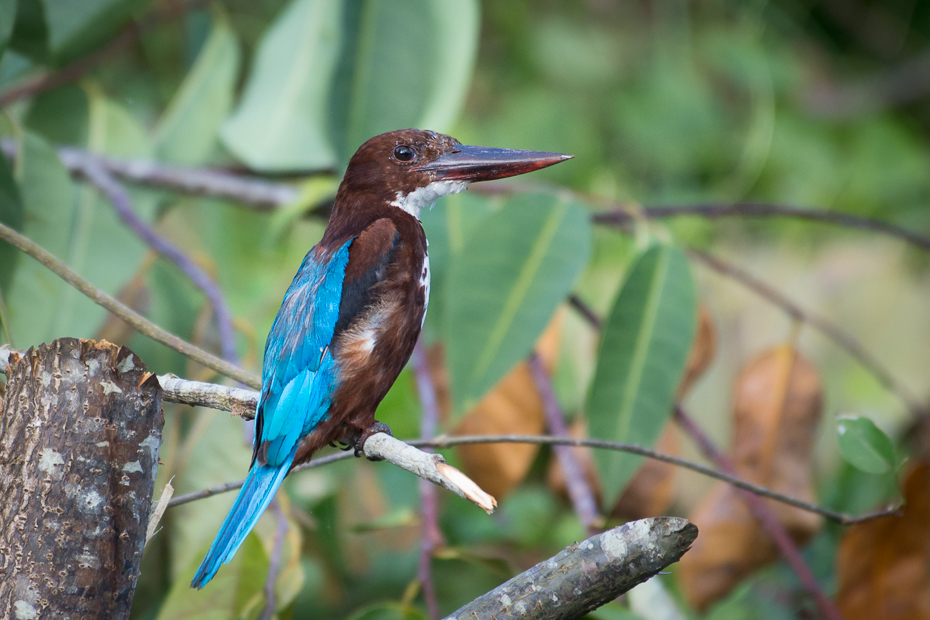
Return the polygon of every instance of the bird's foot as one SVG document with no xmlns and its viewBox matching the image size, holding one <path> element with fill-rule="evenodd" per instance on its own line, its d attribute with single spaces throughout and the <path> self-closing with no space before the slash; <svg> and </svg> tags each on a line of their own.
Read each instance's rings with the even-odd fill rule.
<svg viewBox="0 0 930 620">
<path fill-rule="evenodd" d="M 373 435 L 379 433 L 385 433 L 390 436 L 393 436 L 390 427 L 381 422 L 375 421 L 371 426 L 360 433 L 355 441 L 355 456 L 360 458 L 363 454 L 363 447 L 368 438 Z M 368 459 L 371 460 L 382 460 L 380 459 Z"/>
<path fill-rule="evenodd" d="M 355 448 L 352 443 L 347 443 L 341 440 L 339 441 L 330 442 L 328 446 L 344 451 Z"/>
</svg>

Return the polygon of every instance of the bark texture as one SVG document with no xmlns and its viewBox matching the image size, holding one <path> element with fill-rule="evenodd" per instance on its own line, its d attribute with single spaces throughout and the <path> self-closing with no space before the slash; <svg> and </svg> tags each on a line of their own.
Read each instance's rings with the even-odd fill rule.
<svg viewBox="0 0 930 620">
<path fill-rule="evenodd" d="M 108 343 L 65 338 L 31 349 L 22 356 L 12 353 L 7 371 L 7 388 L 0 412 L 0 551 L 0 617 L 27 620 L 38 618 L 96 619 L 103 618 L 128 618 L 145 540 L 162 430 L 161 391 L 157 379 L 129 349 Z"/>
<path fill-rule="evenodd" d="M 573 620 L 614 599 L 636 585 L 645 581 L 679 559 L 688 550 L 698 534 L 697 527 L 680 517 L 657 517 L 632 522 L 574 544 L 559 553 L 473 601 L 449 616 L 445 620 Z"/>
</svg>

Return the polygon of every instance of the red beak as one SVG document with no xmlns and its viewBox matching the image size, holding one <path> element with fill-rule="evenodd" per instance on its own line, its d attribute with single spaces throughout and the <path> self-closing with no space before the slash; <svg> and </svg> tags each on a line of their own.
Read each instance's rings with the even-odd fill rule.
<svg viewBox="0 0 930 620">
<path fill-rule="evenodd" d="M 572 155 L 555 153 L 459 145 L 456 150 L 418 168 L 415 170 L 432 172 L 437 180 L 457 180 L 473 182 L 504 178 L 530 172 L 553 165 L 572 158 Z"/>
</svg>

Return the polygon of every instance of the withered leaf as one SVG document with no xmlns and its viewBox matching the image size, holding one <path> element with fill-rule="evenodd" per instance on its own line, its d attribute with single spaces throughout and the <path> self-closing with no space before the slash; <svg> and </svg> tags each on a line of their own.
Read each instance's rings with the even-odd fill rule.
<svg viewBox="0 0 930 620">
<path fill-rule="evenodd" d="M 753 360 L 745 367 L 737 382 L 734 398 L 734 434 L 732 453 L 737 471 L 740 477 L 802 500 L 813 501 L 814 495 L 810 473 L 811 456 L 822 403 L 822 389 L 818 371 L 791 346 L 783 345 L 769 350 Z M 753 571 L 778 557 L 778 550 L 771 538 L 732 487 L 720 482 L 689 517 L 700 528 L 701 534 L 689 553 L 679 562 L 682 587 L 691 604 L 701 611 L 724 596 Z M 796 542 L 803 543 L 817 531 L 822 521 L 817 515 L 770 500 L 765 503 Z"/>
<path fill-rule="evenodd" d="M 837 552 L 837 571 L 840 585 L 837 602 L 845 620 L 915 620 L 930 619 L 930 575 L 927 570 L 930 559 L 930 462 L 918 462 L 912 466 L 906 478 L 904 487 L 905 505 L 902 516 L 886 516 L 856 525 L 845 532 Z"/>
<path fill-rule="evenodd" d="M 543 404 L 527 362 L 521 362 L 467 414 L 454 431 L 454 435 L 496 435 L 500 434 L 539 435 L 545 431 L 546 425 Z M 477 484 L 499 500 L 523 481 L 539 451 L 539 446 L 526 444 L 478 444 L 461 446 L 458 450 L 463 462 L 463 469 Z M 557 358 L 561 333 L 561 311 L 558 311 L 537 343 L 536 351 L 547 370 L 551 372 Z"/>
</svg>

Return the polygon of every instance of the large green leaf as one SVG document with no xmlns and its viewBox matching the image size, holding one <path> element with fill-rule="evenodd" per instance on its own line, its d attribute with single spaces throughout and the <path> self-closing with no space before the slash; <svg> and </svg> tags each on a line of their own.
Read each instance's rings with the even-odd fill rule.
<svg viewBox="0 0 930 620">
<path fill-rule="evenodd" d="M 17 49 L 39 61 L 51 60 L 60 63 L 87 52 L 92 48 L 103 43 L 138 9 L 151 0 L 20 0 L 11 44 Z"/>
<path fill-rule="evenodd" d="M 591 246 L 591 232 L 587 212 L 579 204 L 549 195 L 521 195 L 513 198 L 497 213 L 483 220 L 474 233 L 467 238 L 461 251 L 451 259 L 445 293 L 445 337 L 456 413 L 467 411 L 518 362 L 527 356 L 559 303 L 564 300 L 587 261 Z"/>
<path fill-rule="evenodd" d="M 400 3 L 377 0 L 293 0 L 263 37 L 242 101 L 222 130 L 224 142 L 237 156 L 253 168 L 274 171 L 342 166 L 362 142 L 384 131 L 415 126 L 446 131 L 460 111 L 470 79 L 476 52 L 479 25 L 477 0 L 410 0 Z"/>
<path fill-rule="evenodd" d="M 449 265 L 453 257 L 461 252 L 465 242 L 475 231 L 483 220 L 502 207 L 503 201 L 472 193 L 466 192 L 441 198 L 432 209 L 422 211 L 421 221 L 429 243 L 429 254 L 431 278 L 429 307 L 426 318 L 427 337 L 431 339 L 437 336 L 444 324 L 446 282 Z"/>
<path fill-rule="evenodd" d="M 68 172 L 59 160 L 53 148 L 36 135 L 26 132 L 20 143 L 21 156 L 18 161 L 16 176 L 21 192 L 24 212 L 22 233 L 56 256 L 65 257 L 68 251 L 74 196 L 74 186 Z M 61 305 L 62 293 L 65 285 L 62 280 L 37 262 L 30 259 L 21 261 L 13 280 L 7 300 L 12 334 L 17 346 L 27 347 L 52 339 L 52 325 Z"/>
<path fill-rule="evenodd" d="M 62 60 L 78 55 L 105 41 L 107 37 L 117 30 L 134 11 L 148 3 L 150 0 L 42 0 L 48 32 L 48 47 L 54 59 Z"/>
<path fill-rule="evenodd" d="M 442 131 L 448 129 L 462 105 L 474 62 L 479 25 L 477 1 L 411 0 L 401 3 L 384 0 L 347 0 L 345 18 L 345 43 L 339 64 L 333 93 L 331 129 L 334 143 L 344 164 L 359 145 L 372 136 L 394 129 L 420 127 Z"/>
<path fill-rule="evenodd" d="M 11 36 L 15 20 L 17 0 L 0 0 L 0 57 L 2 57 Z"/>
<path fill-rule="evenodd" d="M 239 63 L 239 47 L 226 15 L 218 9 L 214 15 L 213 28 L 196 61 L 182 83 L 157 126 L 153 140 L 160 159 L 181 164 L 203 164 L 215 149 L 220 126 L 231 108 Z"/>
<path fill-rule="evenodd" d="M 15 229 L 22 229 L 24 216 L 21 197 L 8 162 L 4 156 L 0 155 L 0 222 Z M 0 242 L 0 294 L 6 295 L 10 288 L 19 259 L 19 251 L 12 246 L 4 242 Z"/>
<path fill-rule="evenodd" d="M 651 446 L 657 439 L 671 412 L 675 393 L 685 367 L 695 328 L 696 296 L 687 261 L 680 251 L 672 245 L 654 245 L 635 261 L 606 321 L 600 347 L 595 375 L 588 400 L 587 412 L 590 435 L 595 438 Z M 606 505 L 611 506 L 641 462 L 642 457 L 611 451 L 595 451 L 595 462 L 600 478 Z"/>
<path fill-rule="evenodd" d="M 186 618 L 201 620 L 231 620 L 243 617 L 244 611 L 261 609 L 258 605 L 264 602 L 263 590 L 268 570 L 268 558 L 257 535 L 253 532 L 246 539 L 230 563 L 220 568 L 213 580 L 202 590 L 191 589 L 190 582 L 199 566 L 201 556 L 196 558 L 184 571 L 179 574 L 157 616 L 157 620 L 177 620 Z"/>
<path fill-rule="evenodd" d="M 340 2 L 336 0 L 293 0 L 262 37 L 242 100 L 233 116 L 223 125 L 222 138 L 229 149 L 252 168 L 271 171 L 324 168 L 335 164 L 335 155 L 326 132 L 329 89 L 337 61 L 341 38 L 340 21 Z"/>
</svg>

